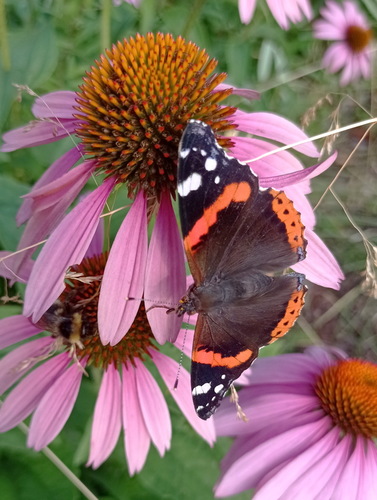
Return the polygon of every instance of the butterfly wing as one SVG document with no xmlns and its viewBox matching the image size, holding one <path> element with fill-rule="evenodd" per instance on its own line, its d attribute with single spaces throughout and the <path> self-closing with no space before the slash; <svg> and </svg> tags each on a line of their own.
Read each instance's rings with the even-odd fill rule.
<svg viewBox="0 0 377 500">
<path fill-rule="evenodd" d="M 262 282 L 263 294 L 258 294 L 251 298 L 245 299 L 241 297 L 237 300 L 220 308 L 214 308 L 207 314 L 200 314 L 197 322 L 193 348 L 191 376 L 192 391 L 195 408 L 199 416 L 204 419 L 209 418 L 216 410 L 232 382 L 238 378 L 244 370 L 248 368 L 258 355 L 259 348 L 273 342 L 286 333 L 293 325 L 299 315 L 304 303 L 304 297 L 306 289 L 303 285 L 304 276 L 298 273 L 293 273 L 278 277 L 268 277 L 260 273 L 256 273 L 253 280 Z"/>
<path fill-rule="evenodd" d="M 196 282 L 201 282 L 204 276 L 208 279 L 219 271 L 234 272 L 251 269 L 266 271 L 281 270 L 293 265 L 304 258 L 306 242 L 303 236 L 304 227 L 301 222 L 300 215 L 283 192 L 272 189 L 260 190 L 257 176 L 253 174 L 248 166 L 229 156 L 217 143 L 213 132 L 210 127 L 202 122 L 191 120 L 184 133 L 180 144 L 178 176 L 178 189 L 181 224 L 185 248 L 190 268 Z"/>
<path fill-rule="evenodd" d="M 216 410 L 229 386 L 256 358 L 260 347 L 272 342 L 287 332 L 298 316 L 302 307 L 305 290 L 302 283 L 304 276 L 296 273 L 279 277 L 266 276 L 263 272 L 275 272 L 291 266 L 304 258 L 306 243 L 303 235 L 304 229 L 299 214 L 284 193 L 273 189 L 260 189 L 258 179 L 246 165 L 228 156 L 218 144 L 210 127 L 199 121 L 190 121 L 182 137 L 179 153 L 178 189 L 181 223 L 186 253 L 195 284 L 195 289 L 208 287 L 206 297 L 207 303 L 213 299 L 208 284 L 216 280 L 221 282 L 221 290 L 225 297 L 233 297 L 220 307 L 205 306 L 203 310 L 198 309 L 199 315 L 194 338 L 191 378 L 194 402 L 198 415 L 202 418 L 207 418 Z M 189 291 L 190 306 L 198 302 L 193 290 Z"/>
</svg>

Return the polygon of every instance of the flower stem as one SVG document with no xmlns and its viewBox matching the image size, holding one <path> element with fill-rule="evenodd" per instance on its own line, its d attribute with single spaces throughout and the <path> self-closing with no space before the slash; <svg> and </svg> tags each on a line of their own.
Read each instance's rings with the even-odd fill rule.
<svg viewBox="0 0 377 500">
<path fill-rule="evenodd" d="M 83 496 L 89 500 L 99 500 L 71 470 L 60 460 L 58 456 L 53 453 L 48 447 L 44 447 L 41 451 L 74 486 L 81 492 Z M 21 423 L 17 426 L 21 431 L 27 435 L 29 431 L 28 425 Z"/>
<path fill-rule="evenodd" d="M 2 64 L 4 71 L 9 71 L 11 68 L 11 61 L 9 49 L 7 28 L 5 8 L 4 0 L 0 0 L 0 43 Z"/>
<path fill-rule="evenodd" d="M 111 42 L 111 27 L 110 29 L 111 22 L 111 18 L 112 0 L 102 0 L 101 24 L 100 31 L 100 42 L 101 46 L 100 48 L 102 53 L 106 49 L 110 48 Z"/>
<path fill-rule="evenodd" d="M 205 0 L 195 0 L 193 7 L 191 9 L 190 14 L 182 31 L 182 34 L 183 38 L 187 38 L 190 32 L 192 27 L 195 22 L 200 16 L 201 11 L 203 6 L 205 2 Z"/>
</svg>

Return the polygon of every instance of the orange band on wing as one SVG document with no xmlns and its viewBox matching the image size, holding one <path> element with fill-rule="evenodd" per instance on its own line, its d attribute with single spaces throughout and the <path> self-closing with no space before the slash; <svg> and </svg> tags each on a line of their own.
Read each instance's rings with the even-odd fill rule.
<svg viewBox="0 0 377 500">
<path fill-rule="evenodd" d="M 203 364 L 207 364 L 213 366 L 223 366 L 229 368 L 233 368 L 238 366 L 250 360 L 253 354 L 253 351 L 249 349 L 240 352 L 237 357 L 231 356 L 223 357 L 221 353 L 217 353 L 213 351 L 208 351 L 204 350 L 195 350 L 192 354 L 192 361 Z"/>
<path fill-rule="evenodd" d="M 201 241 L 201 237 L 208 233 L 208 228 L 215 224 L 217 220 L 219 212 L 229 206 L 231 202 L 246 202 L 249 198 L 251 194 L 251 188 L 250 184 L 244 181 L 239 183 L 234 183 L 227 185 L 222 193 L 211 206 L 204 210 L 202 217 L 198 220 L 185 238 L 185 246 L 190 250 Z"/>
</svg>

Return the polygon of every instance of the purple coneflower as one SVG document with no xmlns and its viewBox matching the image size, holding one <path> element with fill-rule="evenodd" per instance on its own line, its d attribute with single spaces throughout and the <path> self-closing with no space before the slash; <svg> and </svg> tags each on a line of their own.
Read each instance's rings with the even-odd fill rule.
<svg viewBox="0 0 377 500">
<path fill-rule="evenodd" d="M 241 160 L 254 158 L 275 148 L 274 144 L 262 139 L 246 137 L 232 137 L 224 134 L 238 130 L 285 144 L 307 139 L 306 135 L 292 123 L 272 113 L 248 113 L 220 103 L 231 94 L 256 98 L 256 92 L 223 84 L 226 74 L 212 74 L 217 64 L 205 51 L 180 37 L 175 39 L 169 34 L 147 34 L 119 42 L 106 52 L 87 74 L 78 92 L 55 92 L 36 99 L 33 110 L 37 120 L 24 127 L 4 134 L 3 152 L 55 141 L 67 135 L 78 138 L 80 142 L 51 165 L 27 196 L 18 214 L 18 223 L 27 223 L 16 254 L 5 260 L 8 275 L 25 276 L 36 244 L 51 234 L 38 257 L 29 278 L 25 296 L 24 315 L 31 316 L 35 324 L 63 291 L 65 271 L 71 266 L 80 263 L 91 240 L 109 196 L 116 191 L 118 197 L 127 195 L 134 200 L 113 242 L 102 281 L 98 313 L 99 330 L 102 342 L 114 345 L 121 340 L 133 322 L 143 296 L 154 303 L 176 304 L 185 291 L 185 273 L 183 247 L 171 201 L 175 197 L 178 143 L 188 120 L 192 117 L 210 124 L 220 144 Z M 330 166 L 334 160 L 334 155 L 323 163 L 307 169 L 290 152 L 284 151 L 252 163 L 252 168 L 260 177 L 261 185 L 284 189 L 293 200 L 307 228 L 308 251 L 306 260 L 294 267 L 300 272 L 305 272 L 309 280 L 327 286 L 338 288 L 343 275 L 335 259 L 325 245 L 314 233 L 315 216 L 305 196 L 310 190 L 309 179 Z M 160 309 L 153 309 L 147 313 L 154 335 L 160 343 L 175 339 L 180 327 L 179 318 Z M 93 173 L 99 186 L 68 214 L 64 214 Z M 318 157 L 318 150 L 309 142 L 294 149 L 308 157 Z M 147 224 L 156 212 L 156 220 L 148 248 Z"/>
<path fill-rule="evenodd" d="M 323 64 L 329 72 L 334 73 L 342 70 L 342 74 L 340 80 L 340 85 L 345 85 L 362 77 L 369 78 L 371 73 L 371 46 L 372 32 L 365 17 L 354 3 L 350 1 L 346 1 L 341 4 L 329 0 L 326 4 L 320 11 L 322 18 L 314 23 L 314 36 L 319 39 L 328 40 L 332 40 L 335 42 L 326 50 L 323 60 Z"/>
<path fill-rule="evenodd" d="M 311 5 L 309 0 L 267 0 L 268 7 L 281 28 L 288 30 L 290 22 L 297 23 L 305 18 L 309 20 L 311 19 L 313 15 Z M 245 24 L 248 24 L 252 19 L 256 5 L 256 0 L 238 0 L 238 7 L 241 21 Z"/>
<path fill-rule="evenodd" d="M 287 354 L 257 360 L 250 371 L 249 384 L 239 392 L 239 403 L 249 419 L 247 423 L 237 420 L 234 406 L 227 401 L 215 417 L 216 432 L 220 435 L 238 436 L 222 464 L 222 475 L 215 488 L 216 497 L 232 495 L 251 488 L 255 488 L 253 499 L 258 500 L 305 498 L 305 500 L 355 499 L 372 500 L 377 498 L 377 448 L 373 439 L 377 437 L 377 365 L 358 359 L 349 359 L 340 351 L 314 347 L 308 349 L 302 354 Z"/>
<path fill-rule="evenodd" d="M 97 324 L 98 293 L 106 261 L 107 255 L 101 254 L 83 260 L 82 264 L 72 268 L 73 274 L 63 293 L 35 325 L 23 315 L 0 319 L 0 349 L 28 340 L 4 356 L 0 362 L 0 395 L 13 386 L 0 409 L 0 432 L 8 431 L 32 414 L 27 445 L 38 450 L 48 445 L 60 432 L 70 415 L 77 399 L 84 370 L 95 368 L 103 372 L 102 380 L 94 411 L 88 464 L 97 469 L 113 451 L 123 426 L 125 449 L 130 475 L 143 469 L 151 441 L 162 457 L 170 445 L 172 429 L 168 407 L 159 386 L 147 366 L 154 363 L 163 380 L 179 407 L 195 431 L 211 445 L 215 438 L 213 422 L 204 422 L 197 418 L 192 404 L 189 374 L 182 366 L 158 349 L 146 316 L 144 305 L 140 306 L 129 331 L 116 346 L 104 346 L 99 338 Z M 42 329 L 52 332 L 51 336 L 39 336 Z M 179 370 L 179 383 L 177 389 L 172 389 Z"/>
</svg>

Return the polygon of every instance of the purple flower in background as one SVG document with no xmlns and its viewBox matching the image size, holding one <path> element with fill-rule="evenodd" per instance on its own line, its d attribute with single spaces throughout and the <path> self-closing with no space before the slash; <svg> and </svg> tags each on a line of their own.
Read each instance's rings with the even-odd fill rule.
<svg viewBox="0 0 377 500">
<path fill-rule="evenodd" d="M 377 436 L 377 365 L 358 359 L 347 359 L 343 353 L 337 350 L 314 347 L 308 349 L 302 354 L 288 354 L 256 360 L 252 368 L 242 380 L 246 385 L 239 393 L 239 402 L 248 419 L 246 423 L 237 419 L 234 404 L 226 401 L 215 417 L 215 424 L 218 435 L 235 436 L 235 441 L 222 463 L 222 474 L 215 488 L 216 497 L 232 495 L 251 488 L 256 489 L 253 499 L 259 500 L 304 498 L 308 500 L 359 499 L 372 500 L 377 498 L 377 449 L 374 440 Z"/>
<path fill-rule="evenodd" d="M 311 5 L 309 0 L 267 0 L 267 4 L 272 14 L 282 29 L 288 30 L 290 22 L 294 24 L 299 22 L 305 18 L 309 20 L 311 19 L 313 15 Z M 252 19 L 256 5 L 256 0 L 238 0 L 238 7 L 241 21 L 245 24 L 248 24 Z"/>
<path fill-rule="evenodd" d="M 58 435 L 68 419 L 77 400 L 84 370 L 98 369 L 103 373 L 93 417 L 88 464 L 97 469 L 111 454 L 118 440 L 122 427 L 124 431 L 125 452 L 130 475 L 140 471 L 144 465 L 152 442 L 161 456 L 170 448 L 172 430 L 169 411 L 163 393 L 147 366 L 154 364 L 167 388 L 188 421 L 197 433 L 211 445 L 215 438 L 213 422 L 204 422 L 197 418 L 192 404 L 189 373 L 175 361 L 158 350 L 142 304 L 139 309 L 129 331 L 115 347 L 102 345 L 98 335 L 97 314 L 99 289 L 105 266 L 107 255 L 103 254 L 85 258 L 81 265 L 73 267 L 74 272 L 62 295 L 42 316 L 37 325 L 23 315 L 15 316 L 0 320 L 0 350 L 26 340 L 21 346 L 17 346 L 0 360 L 0 395 L 11 388 L 0 409 L 0 432 L 6 432 L 32 414 L 27 445 L 38 450 L 48 445 Z M 179 369 L 179 383 L 177 389 L 172 389 Z M 50 332 L 51 336 L 39 337 L 42 330 Z"/>
<path fill-rule="evenodd" d="M 314 35 L 318 39 L 334 41 L 325 53 L 323 60 L 323 64 L 330 73 L 334 73 L 342 70 L 340 81 L 340 85 L 345 85 L 360 78 L 370 78 L 372 64 L 371 47 L 372 32 L 365 17 L 359 10 L 356 4 L 350 1 L 346 1 L 340 4 L 331 0 L 328 0 L 326 4 L 320 11 L 322 18 L 313 23 Z"/>
<path fill-rule="evenodd" d="M 39 242 L 50 235 L 32 268 L 26 289 L 24 312 L 35 324 L 63 291 L 66 270 L 82 261 L 112 192 L 134 200 L 112 244 L 101 286 L 98 309 L 99 332 L 103 343 L 117 344 L 129 330 L 139 309 L 142 295 L 155 303 L 176 304 L 186 290 L 183 247 L 171 200 L 175 195 L 178 142 L 189 118 L 195 118 L 212 125 L 220 144 L 241 160 L 250 160 L 276 148 L 270 140 L 285 144 L 306 140 L 307 136 L 296 126 L 280 116 L 270 113 L 247 113 L 219 103 L 231 94 L 255 99 L 256 92 L 224 84 L 225 74 L 210 75 L 218 63 L 195 45 L 170 35 L 150 34 L 118 42 L 87 74 L 79 92 L 55 92 L 36 99 L 32 110 L 37 120 L 24 127 L 4 134 L 3 152 L 56 141 L 68 135 L 79 141 L 74 147 L 51 165 L 26 197 L 17 217 L 18 223 L 27 223 L 15 255 L 3 257 L 3 274 L 26 277 L 30 269 L 30 258 Z M 310 191 L 310 179 L 330 166 L 335 159 L 334 155 L 323 163 L 305 169 L 291 152 L 284 151 L 251 163 L 252 168 L 260 177 L 261 186 L 284 189 L 302 215 L 308 241 L 307 258 L 293 268 L 305 273 L 308 279 L 322 285 L 338 288 L 343 275 L 333 255 L 314 232 L 315 217 L 306 196 Z M 153 309 L 146 313 L 154 335 L 159 342 L 174 341 L 180 328 L 180 318 L 161 309 Z M 99 187 L 87 196 L 66 215 L 66 211 L 93 174 Z M 312 143 L 308 142 L 294 149 L 312 159 L 320 154 Z M 230 137 L 224 133 L 235 129 L 248 133 L 254 137 Z M 156 212 L 156 220 L 148 248 L 147 225 Z"/>
</svg>

